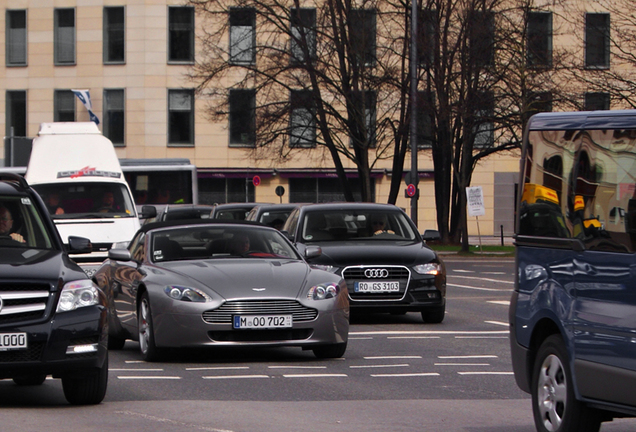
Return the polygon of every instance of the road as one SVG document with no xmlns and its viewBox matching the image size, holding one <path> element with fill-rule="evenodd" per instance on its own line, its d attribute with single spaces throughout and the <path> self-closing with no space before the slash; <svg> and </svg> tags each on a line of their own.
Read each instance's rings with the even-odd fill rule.
<svg viewBox="0 0 636 432">
<path fill-rule="evenodd" d="M 180 352 L 159 363 L 145 363 L 139 360 L 137 343 L 129 341 L 123 351 L 110 351 L 109 389 L 104 402 L 98 406 L 72 407 L 65 402 L 59 380 L 48 379 L 40 388 L 19 388 L 10 381 L 0 381 L 1 428 L 3 432 L 39 430 L 54 431 L 113 431 L 126 430 L 159 432 L 179 430 L 245 432 L 329 431 L 411 431 L 534 432 L 529 396 L 517 388 L 511 371 L 507 322 L 509 299 L 513 285 L 514 261 L 508 258 L 471 260 L 447 257 L 448 283 L 447 316 L 440 325 L 422 324 L 420 314 L 353 316 L 349 346 L 343 360 L 317 360 L 310 351 L 305 352 L 296 348 L 251 350 L 241 349 L 220 349 Z M 621 432 L 633 430 L 636 420 L 621 420 L 603 425 L 602 431 Z"/>
</svg>

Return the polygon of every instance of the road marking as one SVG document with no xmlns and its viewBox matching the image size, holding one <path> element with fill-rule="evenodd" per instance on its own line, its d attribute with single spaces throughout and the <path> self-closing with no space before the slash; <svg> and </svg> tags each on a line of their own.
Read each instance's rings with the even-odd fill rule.
<svg viewBox="0 0 636 432">
<path fill-rule="evenodd" d="M 144 379 L 153 380 L 180 380 L 181 378 L 182 377 L 174 376 L 119 376 L 116 378 L 123 380 L 146 380 Z"/>
<path fill-rule="evenodd" d="M 452 284 L 447 283 L 447 287 L 461 288 L 475 290 L 481 291 L 498 292 L 511 292 L 511 290 L 509 289 L 502 289 L 488 288 L 469 286 L 462 285 Z"/>
<path fill-rule="evenodd" d="M 290 365 L 288 366 L 268 366 L 269 369 L 325 369 L 328 367 L 324 366 L 296 366 Z"/>
<path fill-rule="evenodd" d="M 371 377 L 423 377 L 440 376 L 440 374 L 438 373 L 410 373 L 408 374 L 371 374 Z"/>
<path fill-rule="evenodd" d="M 195 367 L 187 368 L 184 370 L 189 371 L 195 371 L 214 370 L 242 370 L 249 369 L 249 367 L 245 366 L 243 367 L 238 366 L 234 367 Z"/>
<path fill-rule="evenodd" d="M 515 373 L 511 372 L 492 372 L 484 371 L 482 372 L 456 372 L 460 375 L 512 375 Z"/>
<path fill-rule="evenodd" d="M 455 336 L 455 339 L 508 339 L 508 336 Z M 504 332 L 507 333 L 509 332 Z"/>
<path fill-rule="evenodd" d="M 502 326 L 509 327 L 509 323 L 505 322 L 495 321 L 484 321 L 485 323 Z"/>
<path fill-rule="evenodd" d="M 374 338 L 370 337 L 356 337 L 358 338 L 354 337 L 349 337 L 348 340 L 371 340 Z"/>
<path fill-rule="evenodd" d="M 116 369 L 114 368 L 109 368 L 109 372 L 113 371 L 120 372 L 124 371 L 139 372 L 161 372 L 165 370 L 163 369 L 146 369 L 126 368 Z"/>
<path fill-rule="evenodd" d="M 460 355 L 456 356 L 438 356 L 439 359 L 472 359 L 491 358 L 498 358 L 498 356 L 494 355 L 467 355 L 463 356 Z"/>
<path fill-rule="evenodd" d="M 270 376 L 266 375 L 228 375 L 224 376 L 204 376 L 201 378 L 210 380 L 219 379 L 253 379 L 266 378 L 270 378 Z"/>
<path fill-rule="evenodd" d="M 438 336 L 390 336 L 386 338 L 389 339 L 440 339 L 440 337 Z"/>
<path fill-rule="evenodd" d="M 366 360 L 388 359 L 422 359 L 422 356 L 412 355 L 406 355 L 404 356 L 380 356 L 366 357 L 362 357 Z"/>
<path fill-rule="evenodd" d="M 407 364 L 395 364 L 393 365 L 352 365 L 348 367 L 353 368 L 380 368 L 399 367 L 408 367 L 411 365 Z"/>
<path fill-rule="evenodd" d="M 509 284 L 514 284 L 514 281 L 510 281 L 497 279 L 484 278 L 480 277 L 479 278 L 480 281 L 484 281 L 491 282 Z M 449 277 L 456 278 L 471 279 L 475 279 L 475 277 L 473 276 L 468 276 L 452 275 Z"/>
<path fill-rule="evenodd" d="M 125 363 L 130 364 L 135 364 L 146 363 L 145 361 L 139 360 L 126 360 Z"/>
<path fill-rule="evenodd" d="M 283 377 L 288 378 L 322 378 L 343 377 L 348 377 L 348 375 L 346 374 L 284 374 Z"/>
<path fill-rule="evenodd" d="M 490 364 L 488 363 L 434 363 L 435 366 L 490 366 Z"/>
<path fill-rule="evenodd" d="M 475 273 L 475 271 L 471 270 L 457 269 L 452 271 L 454 272 L 452 273 Z"/>
<path fill-rule="evenodd" d="M 392 331 L 386 330 L 388 331 L 378 331 L 356 332 L 350 332 L 349 335 L 353 334 L 358 335 L 366 334 L 369 335 L 385 335 L 389 336 L 402 335 L 468 335 L 466 336 L 475 335 L 487 335 L 508 334 L 508 331 L 459 331 L 427 330 L 399 331 L 392 330 Z"/>
<path fill-rule="evenodd" d="M 480 272 L 480 274 L 484 274 L 497 275 L 506 275 L 506 272 L 494 271 L 490 272 Z"/>
<path fill-rule="evenodd" d="M 508 300 L 502 300 L 498 301 L 487 301 L 487 303 L 495 304 L 499 305 L 510 306 L 510 301 Z"/>
<path fill-rule="evenodd" d="M 142 413 L 135 412 L 131 411 L 115 411 L 115 414 L 123 414 L 125 415 L 139 417 L 145 420 L 149 420 L 154 421 L 163 425 L 167 424 L 175 426 L 174 430 L 200 430 L 208 432 L 233 432 L 232 430 L 218 429 L 210 427 L 202 426 L 194 424 L 177 421 L 167 418 L 158 417 Z"/>
</svg>

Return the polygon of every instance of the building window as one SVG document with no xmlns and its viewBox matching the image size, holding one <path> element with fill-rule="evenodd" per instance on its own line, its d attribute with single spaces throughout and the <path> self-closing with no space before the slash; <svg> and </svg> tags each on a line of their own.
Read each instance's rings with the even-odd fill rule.
<svg viewBox="0 0 636 432">
<path fill-rule="evenodd" d="M 103 22 L 103 56 L 104 63 L 116 63 L 120 64 L 125 62 L 125 8 L 123 7 L 104 7 Z"/>
<path fill-rule="evenodd" d="M 290 115 L 290 147 L 315 147 L 316 137 L 315 106 L 311 91 L 305 90 L 293 90 L 290 95 L 291 114 Z"/>
<path fill-rule="evenodd" d="M 352 138 L 352 145 L 358 145 L 364 148 L 371 148 L 375 147 L 376 141 L 376 92 L 368 90 L 366 91 L 354 91 L 352 95 L 353 99 L 353 103 L 355 108 L 356 118 L 353 123 Z"/>
<path fill-rule="evenodd" d="M 194 144 L 194 92 L 190 89 L 184 90 L 168 90 L 168 144 Z"/>
<path fill-rule="evenodd" d="M 528 117 L 534 114 L 542 112 L 552 112 L 552 103 L 553 97 L 551 92 L 532 92 L 529 96 L 528 101 L 528 105 L 527 109 Z"/>
<path fill-rule="evenodd" d="M 54 14 L 54 56 L 56 65 L 64 65 L 75 64 L 75 9 L 70 8 L 68 9 L 55 9 Z"/>
<path fill-rule="evenodd" d="M 529 12 L 527 20 L 527 65 L 530 67 L 550 67 L 552 64 L 552 12 Z"/>
<path fill-rule="evenodd" d="M 418 30 L 419 36 L 419 41 L 417 49 L 417 54 L 420 66 L 427 68 L 433 64 L 437 43 L 438 35 L 436 18 L 437 14 L 435 10 L 422 10 L 419 16 Z"/>
<path fill-rule="evenodd" d="M 194 7 L 169 7 L 169 17 L 168 62 L 194 62 Z"/>
<path fill-rule="evenodd" d="M 253 146 L 255 143 L 256 132 L 255 101 L 255 89 L 235 89 L 230 91 L 229 98 L 229 112 L 230 144 L 245 145 Z"/>
<path fill-rule="evenodd" d="M 74 122 L 76 117 L 76 102 L 74 93 L 70 90 L 55 90 L 54 95 L 54 122 Z"/>
<path fill-rule="evenodd" d="M 339 202 L 346 201 L 342 190 L 342 186 L 338 178 L 289 178 L 289 203 L 302 203 L 311 202 L 315 203 L 332 202 Z M 361 183 L 358 177 L 349 177 L 348 180 L 352 189 L 355 201 L 361 201 Z M 372 201 L 375 201 L 375 179 L 371 178 Z"/>
<path fill-rule="evenodd" d="M 291 31 L 291 55 L 293 63 L 303 63 L 306 59 L 305 53 L 307 53 L 310 60 L 316 59 L 316 9 L 292 8 L 290 12 Z"/>
<path fill-rule="evenodd" d="M 479 101 L 477 107 L 474 118 L 475 123 L 474 128 L 475 137 L 474 138 L 474 147 L 481 148 L 494 146 L 494 124 L 493 120 L 494 114 L 494 97 L 492 93 L 483 91 L 477 99 Z"/>
<path fill-rule="evenodd" d="M 256 40 L 255 37 L 255 10 L 251 8 L 230 8 L 230 59 L 231 63 L 246 64 L 254 63 L 256 54 L 255 49 Z"/>
<path fill-rule="evenodd" d="M 6 130 L 5 135 L 23 137 L 27 136 L 27 123 L 26 94 L 26 90 L 10 90 L 6 92 L 6 124 Z"/>
<path fill-rule="evenodd" d="M 585 104 L 584 108 L 586 111 L 603 110 L 610 110 L 610 94 L 601 92 L 589 92 L 585 94 Z"/>
<path fill-rule="evenodd" d="M 433 93 L 429 91 L 418 91 L 417 98 L 417 105 L 418 109 L 416 114 L 417 118 L 417 131 L 416 142 L 418 148 L 432 148 L 433 142 L 433 114 L 435 111 L 435 102 Z"/>
<path fill-rule="evenodd" d="M 26 10 L 7 10 L 6 15 L 6 66 L 27 66 L 27 23 Z"/>
<path fill-rule="evenodd" d="M 125 141 L 125 95 L 123 89 L 104 89 L 103 106 L 104 119 L 103 120 L 103 134 L 112 141 L 114 145 L 124 145 Z"/>
<path fill-rule="evenodd" d="M 495 19 L 493 11 L 486 11 L 472 10 L 469 21 L 470 25 L 469 32 L 469 39 L 470 57 L 473 65 L 482 67 L 492 65 L 494 61 L 494 45 Z"/>
<path fill-rule="evenodd" d="M 602 68 L 609 67 L 610 61 L 610 15 L 606 13 L 586 13 L 585 36 L 585 63 L 586 67 L 596 68 L 600 67 Z"/>
<path fill-rule="evenodd" d="M 255 202 L 255 187 L 252 181 L 252 176 L 243 178 L 222 178 L 198 177 L 199 203 L 209 205 L 225 203 L 246 202 Z"/>
<path fill-rule="evenodd" d="M 376 56 L 376 11 L 371 9 L 353 9 L 350 13 L 350 34 L 352 51 L 355 58 L 355 63 L 359 65 L 371 66 L 375 64 Z"/>
</svg>

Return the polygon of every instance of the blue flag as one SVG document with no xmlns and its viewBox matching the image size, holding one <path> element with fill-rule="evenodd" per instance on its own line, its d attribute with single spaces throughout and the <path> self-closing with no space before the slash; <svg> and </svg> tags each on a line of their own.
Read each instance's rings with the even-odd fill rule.
<svg viewBox="0 0 636 432">
<path fill-rule="evenodd" d="M 89 120 L 99 125 L 100 122 L 98 118 L 92 111 L 92 107 L 89 90 L 78 90 L 72 89 L 73 92 L 83 104 L 86 108 L 89 114 Z"/>
</svg>

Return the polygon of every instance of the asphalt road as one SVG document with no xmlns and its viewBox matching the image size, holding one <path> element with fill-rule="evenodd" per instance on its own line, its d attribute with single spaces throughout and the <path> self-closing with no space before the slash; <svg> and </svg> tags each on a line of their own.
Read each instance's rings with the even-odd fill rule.
<svg viewBox="0 0 636 432">
<path fill-rule="evenodd" d="M 10 381 L 0 381 L 0 430 L 5 431 L 171 431 L 285 432 L 290 431 L 453 431 L 534 432 L 529 396 L 517 388 L 511 371 L 507 322 L 508 305 L 513 284 L 514 261 L 510 258 L 470 260 L 447 257 L 448 280 L 447 315 L 442 325 L 423 324 L 419 314 L 353 316 L 349 346 L 343 360 L 317 360 L 311 352 L 295 348 L 275 349 L 218 349 L 175 353 L 161 363 L 143 363 L 137 353 L 138 345 L 129 341 L 123 351 L 110 351 L 109 389 L 104 402 L 98 406 L 72 407 L 64 399 L 59 380 L 48 379 L 42 387 L 19 388 Z M 602 431 L 621 432 L 635 430 L 636 420 L 621 420 L 603 425 Z"/>
</svg>

